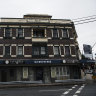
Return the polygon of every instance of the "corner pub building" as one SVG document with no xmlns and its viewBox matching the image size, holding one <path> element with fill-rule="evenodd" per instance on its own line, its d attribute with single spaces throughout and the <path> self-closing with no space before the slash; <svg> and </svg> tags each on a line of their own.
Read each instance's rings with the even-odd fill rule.
<svg viewBox="0 0 96 96">
<path fill-rule="evenodd" d="M 19 81 L 41 81 L 45 83 L 49 83 L 54 82 L 56 80 L 77 79 L 80 78 L 80 70 L 79 61 L 80 57 L 78 44 L 77 40 L 77 36 L 74 24 L 71 20 L 61 19 L 52 19 L 52 16 L 44 14 L 28 14 L 21 18 L 1 18 L 0 21 L 0 82 Z"/>
</svg>

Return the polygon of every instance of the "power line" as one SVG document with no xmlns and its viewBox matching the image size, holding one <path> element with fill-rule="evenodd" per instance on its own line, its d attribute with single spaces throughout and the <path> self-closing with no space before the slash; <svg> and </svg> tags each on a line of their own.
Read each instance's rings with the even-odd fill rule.
<svg viewBox="0 0 96 96">
<path fill-rule="evenodd" d="M 96 20 L 91 20 L 93 21 L 89 21 L 78 23 L 74 24 L 76 25 L 82 24 L 86 23 L 95 22 Z"/>
<path fill-rule="evenodd" d="M 87 23 L 94 22 L 96 21 L 96 15 L 92 15 L 90 16 L 85 17 L 74 19 L 73 20 L 73 21 L 75 24 L 76 25 Z"/>
<path fill-rule="evenodd" d="M 75 19 L 71 19 L 74 21 L 75 20 L 86 18 L 92 17 L 96 16 L 96 15 L 90 15 L 92 16 L 88 16 Z"/>
<path fill-rule="evenodd" d="M 94 18 L 84 19 L 76 21 L 73 22 L 79 22 L 88 20 L 95 19 L 96 19 L 96 17 Z"/>
</svg>

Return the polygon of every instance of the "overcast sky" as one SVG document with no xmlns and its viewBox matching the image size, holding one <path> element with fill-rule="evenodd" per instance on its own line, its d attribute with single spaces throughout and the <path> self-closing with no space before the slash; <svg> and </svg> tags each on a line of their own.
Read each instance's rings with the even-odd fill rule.
<svg viewBox="0 0 96 96">
<path fill-rule="evenodd" d="M 96 0 L 0 0 L 0 18 L 3 17 L 9 17 L 18 18 L 22 18 L 24 14 L 47 14 L 52 15 L 52 18 L 55 19 L 71 19 L 71 20 L 83 17 L 91 16 L 92 15 L 96 15 Z M 83 48 L 83 44 L 88 44 L 92 46 L 93 46 L 96 41 L 96 20 L 95 22 L 87 23 L 88 24 L 75 25 L 78 36 L 78 39 L 80 50 L 84 49 Z M 93 49 L 94 53 L 96 53 L 96 44 Z"/>
</svg>

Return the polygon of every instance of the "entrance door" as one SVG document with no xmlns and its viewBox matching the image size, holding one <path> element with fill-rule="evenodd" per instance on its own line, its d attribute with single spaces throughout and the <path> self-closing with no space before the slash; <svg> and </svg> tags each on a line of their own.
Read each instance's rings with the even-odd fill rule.
<svg viewBox="0 0 96 96">
<path fill-rule="evenodd" d="M 36 80 L 43 80 L 43 68 L 38 67 L 40 68 L 38 68 L 37 66 L 36 71 Z"/>
<path fill-rule="evenodd" d="M 2 70 L 1 73 L 1 82 L 7 82 L 7 72 L 4 70 Z"/>
</svg>

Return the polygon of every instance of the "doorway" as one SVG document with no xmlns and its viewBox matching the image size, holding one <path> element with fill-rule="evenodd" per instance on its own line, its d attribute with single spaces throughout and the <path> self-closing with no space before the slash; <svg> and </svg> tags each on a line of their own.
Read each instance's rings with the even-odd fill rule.
<svg viewBox="0 0 96 96">
<path fill-rule="evenodd" d="M 1 72 L 1 82 L 7 82 L 7 71 L 3 70 Z"/>
<path fill-rule="evenodd" d="M 39 80 L 43 80 L 43 68 L 37 67 L 36 70 L 36 80 L 38 81 Z"/>
</svg>

